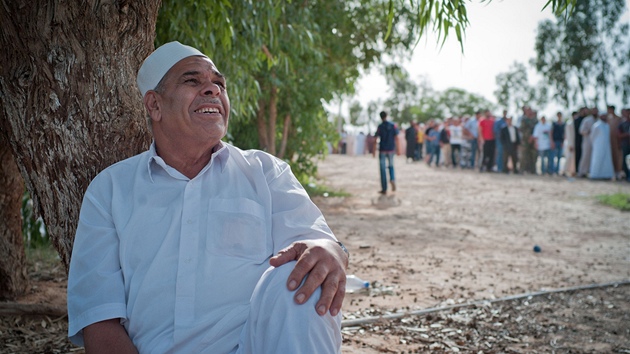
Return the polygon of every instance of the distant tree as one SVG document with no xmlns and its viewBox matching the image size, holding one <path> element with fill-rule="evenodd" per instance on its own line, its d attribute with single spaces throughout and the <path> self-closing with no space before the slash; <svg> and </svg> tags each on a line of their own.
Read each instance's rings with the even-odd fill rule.
<svg viewBox="0 0 630 354">
<path fill-rule="evenodd" d="M 588 105 L 605 104 L 609 102 L 609 95 L 614 92 L 621 95 L 626 103 L 630 92 L 630 46 L 629 25 L 620 20 L 626 8 L 626 0 L 577 0 L 573 13 L 570 17 L 558 16 L 555 21 L 547 20 L 539 22 L 535 47 L 537 57 L 531 61 L 536 69 L 551 86 L 553 97 L 563 105 Z"/>
<path fill-rule="evenodd" d="M 409 123 L 415 119 L 410 108 L 418 103 L 418 85 L 410 79 L 409 74 L 404 68 L 398 65 L 390 65 L 385 68 L 385 77 L 390 88 L 390 93 L 389 98 L 385 100 L 384 105 L 388 111 L 390 117 L 397 122 L 402 123 Z"/>
<path fill-rule="evenodd" d="M 356 100 L 355 100 L 350 103 L 349 110 L 349 123 L 354 126 L 358 126 L 362 123 L 364 123 L 362 118 L 363 108 L 360 102 Z"/>
<path fill-rule="evenodd" d="M 528 78 L 527 67 L 522 63 L 518 62 L 514 62 L 507 72 L 498 74 L 495 79 L 498 87 L 494 92 L 498 105 L 505 108 L 509 111 L 513 111 L 517 110 L 526 104 L 539 106 L 544 106 L 546 102 L 546 91 L 543 86 L 540 87 L 531 85 Z"/>
<path fill-rule="evenodd" d="M 473 115 L 478 110 L 483 109 L 487 109 L 491 110 L 495 109 L 495 105 L 487 99 L 480 95 L 468 92 L 466 90 L 458 88 L 450 88 L 438 94 L 437 101 L 439 109 L 443 114 L 442 118 L 454 116 Z"/>
<path fill-rule="evenodd" d="M 439 93 L 435 91 L 427 77 L 421 77 L 418 86 L 418 101 L 412 110 L 413 114 L 417 117 L 417 121 L 421 122 L 425 122 L 433 118 L 437 118 L 445 116 L 446 114 L 441 107 L 439 100 Z"/>
<path fill-rule="evenodd" d="M 376 127 L 380 122 L 380 118 L 377 114 L 381 111 L 382 103 L 380 99 L 375 101 L 370 101 L 367 106 L 367 118 L 368 134 L 372 134 L 372 127 Z"/>
</svg>

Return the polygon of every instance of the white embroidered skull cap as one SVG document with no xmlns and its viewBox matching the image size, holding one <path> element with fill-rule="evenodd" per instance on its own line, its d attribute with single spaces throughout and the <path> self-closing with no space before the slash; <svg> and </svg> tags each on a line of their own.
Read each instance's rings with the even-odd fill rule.
<svg viewBox="0 0 630 354">
<path fill-rule="evenodd" d="M 155 89 L 168 70 L 181 60 L 191 56 L 199 56 L 209 58 L 197 49 L 190 46 L 184 45 L 174 40 L 159 47 L 146 58 L 138 71 L 137 80 L 138 87 L 143 97 L 147 91 Z"/>
</svg>

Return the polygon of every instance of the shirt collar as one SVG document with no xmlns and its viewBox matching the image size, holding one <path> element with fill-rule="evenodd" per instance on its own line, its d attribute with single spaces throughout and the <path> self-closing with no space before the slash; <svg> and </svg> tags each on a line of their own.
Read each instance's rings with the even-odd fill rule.
<svg viewBox="0 0 630 354">
<path fill-rule="evenodd" d="M 147 164 L 149 178 L 153 184 L 154 182 L 153 176 L 154 172 L 154 168 L 160 167 L 172 177 L 177 179 L 188 180 L 190 179 L 188 178 L 172 167 L 167 164 L 157 153 L 155 141 L 153 141 L 148 151 L 149 157 Z M 227 144 L 220 141 L 215 148 L 210 160 L 206 166 L 201 170 L 197 176 L 201 175 L 208 170 L 214 161 L 220 165 L 221 173 L 224 170 L 229 156 L 229 149 L 227 148 Z"/>
</svg>

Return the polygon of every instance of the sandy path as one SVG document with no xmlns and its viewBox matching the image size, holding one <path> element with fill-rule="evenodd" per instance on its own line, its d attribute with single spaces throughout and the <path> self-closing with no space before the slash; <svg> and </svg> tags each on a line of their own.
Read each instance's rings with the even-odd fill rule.
<svg viewBox="0 0 630 354">
<path fill-rule="evenodd" d="M 595 195 L 619 192 L 630 193 L 630 184 L 621 182 L 597 182 L 554 177 L 484 174 L 473 171 L 429 168 L 424 163 L 406 163 L 400 155 L 395 162 L 398 190 L 395 194 L 379 196 L 380 185 L 377 159 L 367 156 L 330 155 L 318 165 L 323 184 L 352 193 L 348 198 L 316 198 L 329 224 L 339 239 L 346 244 L 352 255 L 349 273 L 382 286 L 394 287 L 394 295 L 380 296 L 348 295 L 343 310 L 348 313 L 371 307 L 383 309 L 432 307 L 440 304 L 501 297 L 545 289 L 630 279 L 630 214 L 601 205 L 595 199 Z M 543 248 L 541 253 L 533 252 L 534 244 Z"/>
</svg>

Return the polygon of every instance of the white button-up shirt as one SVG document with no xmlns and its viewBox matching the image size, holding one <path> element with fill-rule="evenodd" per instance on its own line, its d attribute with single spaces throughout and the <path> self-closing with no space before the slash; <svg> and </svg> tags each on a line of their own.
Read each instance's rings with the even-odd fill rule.
<svg viewBox="0 0 630 354">
<path fill-rule="evenodd" d="M 517 135 L 516 128 L 513 126 L 508 126 L 508 132 L 510 137 L 510 141 L 513 143 L 517 142 L 516 141 L 516 133 Z"/>
<path fill-rule="evenodd" d="M 110 166 L 93 180 L 84 197 L 70 265 L 68 289 L 69 335 L 74 343 L 83 345 L 82 328 L 105 319 L 120 318 L 133 342 L 141 353 L 214 353 L 229 352 L 236 346 L 241 328 L 247 318 L 250 296 L 260 276 L 269 267 L 268 258 L 296 240 L 328 238 L 335 239 L 318 208 L 314 205 L 285 162 L 258 150 L 244 151 L 224 143 L 222 147 L 214 153 L 208 165 L 194 178 L 190 179 L 168 165 L 156 154 L 154 144 L 148 151 Z"/>
<path fill-rule="evenodd" d="M 536 124 L 533 132 L 533 136 L 537 139 L 538 147 L 537 151 L 542 151 L 551 149 L 551 125 L 549 122 L 543 123 L 541 121 Z"/>
</svg>

